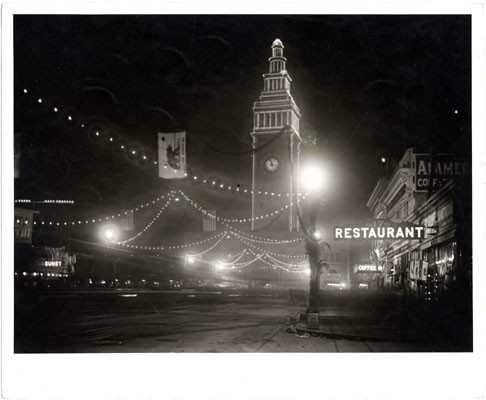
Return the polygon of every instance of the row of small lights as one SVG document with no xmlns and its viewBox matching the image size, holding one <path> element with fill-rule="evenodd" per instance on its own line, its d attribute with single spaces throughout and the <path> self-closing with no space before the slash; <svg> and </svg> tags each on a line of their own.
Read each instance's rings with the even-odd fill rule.
<svg viewBox="0 0 486 400">
<path fill-rule="evenodd" d="M 57 106 L 53 106 L 51 110 L 55 113 L 59 113 L 61 111 Z M 71 122 L 73 121 L 73 116 L 71 115 L 67 115 L 66 119 Z M 44 102 L 41 96 L 40 98 L 37 98 L 37 103 L 41 104 Z M 142 153 L 142 158 L 145 160 L 149 159 L 147 155 Z M 95 136 L 99 137 L 101 135 L 100 131 L 95 131 Z M 23 92 L 24 94 L 28 94 L 28 89 L 24 87 Z M 127 146 L 120 144 L 120 149 L 124 150 Z M 114 142 L 114 138 L 113 137 L 109 137 L 109 142 Z M 81 128 L 85 128 L 85 123 L 81 123 L 80 126 Z M 132 150 L 131 153 L 136 156 L 136 150 Z M 158 164 L 157 161 L 153 161 L 154 165 Z"/>
<path fill-rule="evenodd" d="M 192 258 L 190 264 L 195 263 L 196 261 L 211 265 L 215 265 L 218 270 L 227 269 L 236 270 L 240 270 L 247 267 L 252 264 L 258 260 L 260 260 L 274 269 L 281 269 L 287 272 L 292 273 L 302 273 L 309 274 L 309 269 L 299 270 L 293 270 L 285 267 L 281 265 L 272 263 L 264 259 L 265 254 L 257 255 L 255 253 L 255 258 L 247 262 L 243 263 L 239 265 L 233 265 L 217 260 L 218 261 Z"/>
<path fill-rule="evenodd" d="M 297 257 L 302 258 L 302 256 L 290 256 L 276 253 L 261 249 L 251 244 L 247 244 L 250 246 L 261 252 L 263 256 L 266 256 L 272 260 L 276 265 L 280 266 L 297 267 L 304 267 L 308 266 L 308 262 L 304 262 L 296 264 L 294 263 L 287 263 L 272 257 L 272 255 L 276 256 L 289 257 Z M 228 232 L 224 232 L 220 240 L 209 248 L 202 252 L 197 254 L 186 255 L 187 259 L 193 259 L 207 253 L 213 249 L 224 239 L 229 239 L 232 237 L 226 234 Z M 249 249 L 244 249 L 242 255 L 238 259 L 242 257 L 247 251 L 251 253 L 256 256 L 256 253 Z M 232 264 L 236 262 L 236 260 L 231 262 L 225 264 Z M 233 235 L 237 235 L 231 231 L 229 233 Z M 200 261 L 205 261 L 201 259 L 197 259 Z"/>
<path fill-rule="evenodd" d="M 226 185 L 223 183 L 219 183 L 214 179 L 205 179 L 195 174 L 189 178 L 195 183 L 200 181 L 204 183 L 208 183 L 209 182 L 214 189 L 231 190 L 233 189 L 237 192 L 241 192 L 245 193 L 280 197 L 284 196 L 289 197 L 291 193 L 281 193 L 269 191 L 259 190 L 254 191 L 250 189 L 246 189 L 241 188 L 239 184 L 230 184 Z M 59 108 L 55 106 L 51 109 L 56 113 L 60 112 Z M 121 143 L 119 147 L 121 150 L 125 150 L 127 146 Z M 68 114 L 67 120 L 71 122 L 73 121 L 73 116 Z M 43 104 L 43 100 L 40 96 L 37 100 L 38 104 Z M 142 153 L 142 159 L 147 161 L 148 156 Z M 98 137 L 102 136 L 99 130 L 98 130 L 94 134 Z M 133 148 L 131 151 L 131 155 L 136 155 L 137 151 Z M 24 94 L 28 94 L 28 88 L 23 89 Z M 114 137 L 109 137 L 109 142 L 114 142 Z M 85 124 L 81 122 L 80 127 L 85 129 Z M 153 161 L 154 166 L 158 164 L 157 161 Z M 185 173 L 184 176 L 189 177 L 189 173 Z M 168 167 L 167 165 L 164 165 L 164 169 Z"/>
<path fill-rule="evenodd" d="M 275 239 L 257 236 L 246 232 L 243 232 L 232 226 L 224 222 L 223 221 L 223 225 L 224 225 L 231 230 L 239 234 L 246 239 L 250 241 L 255 243 L 275 245 L 294 243 L 304 240 L 304 237 L 300 237 L 295 239 Z"/>
<path fill-rule="evenodd" d="M 211 241 L 217 238 L 224 237 L 225 233 L 220 233 L 216 235 L 206 239 L 186 244 L 182 245 L 157 246 L 149 246 L 133 245 L 120 242 L 116 243 L 116 244 L 133 249 L 144 250 L 172 250 L 192 247 L 200 245 Z"/>
<path fill-rule="evenodd" d="M 310 271 L 311 270 L 307 268 L 303 270 L 293 270 L 280 265 L 269 262 L 262 257 L 261 260 L 261 261 L 270 266 L 274 268 L 276 267 L 286 271 L 286 272 L 293 273 L 303 273 L 308 275 Z"/>
<path fill-rule="evenodd" d="M 196 209 L 201 212 L 210 217 L 215 218 L 219 222 L 227 222 L 244 223 L 253 221 L 262 220 L 279 214 L 290 206 L 287 204 L 281 208 L 270 213 L 261 216 L 257 216 L 253 218 L 234 219 L 230 219 L 217 216 L 216 217 L 212 214 L 199 205 L 191 199 L 181 191 L 182 196 Z"/>
<path fill-rule="evenodd" d="M 173 191 L 168 194 L 169 199 L 162 209 L 158 213 L 151 222 L 150 222 L 140 231 L 132 237 L 123 241 L 116 242 L 119 244 L 124 244 L 130 242 L 134 240 L 140 236 L 150 228 L 160 216 L 165 209 L 171 201 L 179 202 L 180 198 L 175 195 L 176 191 Z M 281 240 L 273 239 L 266 241 L 260 240 L 260 237 L 256 237 L 256 239 L 247 239 L 259 242 L 265 244 L 278 244 L 296 242 L 302 240 L 301 238 L 289 240 Z M 206 210 L 199 206 L 183 192 L 179 191 L 182 197 L 183 197 L 195 208 L 202 213 L 206 213 Z M 162 250 L 165 248 L 162 246 L 135 246 L 134 248 L 146 250 Z M 175 248 L 180 248 L 191 247 L 190 245 L 181 245 Z M 225 223 L 226 226 L 232 229 L 235 229 L 229 225 Z M 260 217 L 256 217 L 257 220 Z M 271 213 L 273 216 L 274 212 Z"/>
<path fill-rule="evenodd" d="M 128 211 L 123 212 L 115 214 L 101 218 L 93 219 L 89 220 L 67 221 L 55 222 L 57 221 L 42 221 L 42 220 L 38 222 L 34 220 L 34 225 L 41 224 L 39 225 L 44 225 L 65 226 L 70 225 L 74 226 L 78 225 L 96 223 L 112 220 L 116 218 L 121 217 L 124 215 L 128 215 Z M 148 207 L 161 201 L 175 192 L 176 191 L 171 191 L 166 195 L 162 195 L 155 200 L 153 200 L 150 202 L 144 203 L 135 208 L 134 211 L 141 211 L 144 207 Z"/>
<path fill-rule="evenodd" d="M 240 241 L 254 249 L 274 256 L 288 258 L 298 258 L 302 259 L 307 257 L 308 256 L 304 254 L 300 255 L 290 255 L 279 253 L 274 252 L 262 249 L 256 246 L 250 242 L 246 240 L 246 238 L 236 232 L 230 231 L 230 233 L 236 237 Z"/>
<path fill-rule="evenodd" d="M 195 254 L 193 255 L 197 257 L 203 255 L 211 251 L 212 250 L 221 243 L 221 241 L 225 239 L 227 237 L 227 233 L 225 232 L 223 232 L 220 237 L 219 240 L 212 245 L 207 249 L 197 254 Z"/>
<path fill-rule="evenodd" d="M 13 201 L 15 202 L 13 203 L 25 203 L 44 204 L 75 204 L 74 200 L 63 200 L 59 199 L 53 200 L 44 200 L 38 201 L 27 199 L 17 199 Z"/>
<path fill-rule="evenodd" d="M 251 195 L 255 194 L 268 196 L 281 197 L 290 197 L 290 193 L 286 193 L 276 192 L 261 190 L 254 190 L 250 189 L 242 188 L 237 184 L 230 185 L 232 184 L 225 185 L 224 183 L 217 184 L 219 183 L 214 179 L 207 179 L 201 178 L 197 175 L 193 175 L 191 179 L 194 181 L 202 180 L 200 181 L 206 184 L 210 183 L 214 189 L 223 189 L 231 190 L 233 189 L 237 192 L 242 192 L 246 194 L 251 194 Z M 308 195 L 308 193 L 301 193 L 300 196 Z"/>
<path fill-rule="evenodd" d="M 206 209 L 190 198 L 180 189 L 180 194 L 197 210 L 202 213 L 210 217 L 216 218 L 217 222 L 221 222 L 227 226 L 228 228 L 234 228 L 226 224 L 230 222 L 241 223 L 251 222 L 255 221 L 264 220 L 274 216 L 278 215 L 290 207 L 291 205 L 287 204 L 279 209 L 271 212 L 264 215 L 258 216 L 252 218 L 248 218 L 232 219 L 215 216 L 206 210 Z M 276 244 L 290 243 L 302 240 L 300 239 L 283 240 L 273 239 L 269 239 L 268 242 L 272 242 Z M 305 195 L 303 195 L 303 199 L 305 199 Z M 266 238 L 262 238 L 263 241 Z"/>
<path fill-rule="evenodd" d="M 166 202 L 151 221 L 139 232 L 135 235 L 123 241 L 117 242 L 117 244 L 124 244 L 132 241 L 139 237 L 151 228 L 154 223 L 156 222 L 172 201 L 174 194 L 172 194 L 172 193 L 168 195 L 168 199 Z M 173 200 L 176 201 L 181 201 L 177 197 Z"/>
<path fill-rule="evenodd" d="M 40 272 L 41 273 L 35 272 L 30 273 L 24 271 L 23 273 L 22 271 L 22 276 L 30 276 L 28 275 L 35 276 L 44 276 L 44 273 Z M 45 275 L 49 277 L 68 277 L 68 274 L 50 273 L 46 273 Z M 17 276 L 17 272 L 15 272 L 15 276 Z"/>
</svg>

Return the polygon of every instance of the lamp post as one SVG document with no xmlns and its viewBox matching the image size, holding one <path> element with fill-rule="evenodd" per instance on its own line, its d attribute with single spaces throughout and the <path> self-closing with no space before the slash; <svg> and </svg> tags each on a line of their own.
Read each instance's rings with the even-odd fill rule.
<svg viewBox="0 0 486 400">
<path fill-rule="evenodd" d="M 318 328 L 319 306 L 320 275 L 322 272 L 322 266 L 319 261 L 319 251 L 321 242 L 319 240 L 320 234 L 316 229 L 316 224 L 319 195 L 322 191 L 326 180 L 324 173 L 324 169 L 317 164 L 313 164 L 303 168 L 301 178 L 301 182 L 303 187 L 309 194 L 308 202 L 309 224 L 307 229 L 301 219 L 301 226 L 306 236 L 305 243 L 306 252 L 309 260 L 310 272 L 308 306 L 306 311 L 307 317 L 307 323 L 309 328 Z M 300 213 L 298 218 L 302 219 Z"/>
<path fill-rule="evenodd" d="M 107 249 L 111 249 L 110 244 L 111 244 L 117 241 L 118 232 L 116 228 L 112 226 L 107 226 L 103 228 L 102 232 L 102 236 L 106 244 L 107 248 Z M 115 286 L 117 272 L 116 257 L 117 256 L 113 255 L 113 283 Z"/>
</svg>

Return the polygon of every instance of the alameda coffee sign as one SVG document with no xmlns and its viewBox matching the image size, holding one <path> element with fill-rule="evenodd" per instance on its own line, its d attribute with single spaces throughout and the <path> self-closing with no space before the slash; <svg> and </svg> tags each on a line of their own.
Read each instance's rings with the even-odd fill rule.
<svg viewBox="0 0 486 400">
<path fill-rule="evenodd" d="M 367 239 L 399 239 L 418 240 L 424 238 L 425 227 L 421 226 L 400 224 L 393 224 L 395 225 L 377 227 L 361 226 L 334 227 L 334 236 L 335 240 L 352 239 L 358 240 Z"/>
<path fill-rule="evenodd" d="M 470 168 L 468 163 L 460 160 L 456 160 L 453 154 L 437 154 L 433 157 L 429 154 L 415 154 L 415 160 L 413 165 L 415 172 L 414 181 L 415 183 L 415 191 L 426 191 L 432 188 L 436 188 L 440 187 L 454 177 L 467 175 L 470 174 Z"/>
</svg>

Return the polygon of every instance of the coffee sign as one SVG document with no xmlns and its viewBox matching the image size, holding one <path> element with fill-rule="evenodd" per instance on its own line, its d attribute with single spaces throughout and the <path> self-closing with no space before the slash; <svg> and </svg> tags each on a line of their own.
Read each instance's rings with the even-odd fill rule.
<svg viewBox="0 0 486 400">
<path fill-rule="evenodd" d="M 414 181 L 415 179 L 415 187 L 417 191 L 426 191 L 430 188 L 437 188 L 443 185 L 455 176 L 462 176 L 470 173 L 469 164 L 464 161 L 456 160 L 453 154 L 437 154 L 432 157 L 430 154 L 415 154 L 414 168 L 415 172 Z"/>
</svg>

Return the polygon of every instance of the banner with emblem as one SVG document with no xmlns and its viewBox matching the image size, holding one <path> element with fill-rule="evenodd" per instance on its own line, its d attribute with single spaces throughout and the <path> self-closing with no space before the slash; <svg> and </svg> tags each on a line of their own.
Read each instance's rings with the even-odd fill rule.
<svg viewBox="0 0 486 400">
<path fill-rule="evenodd" d="M 186 173 L 186 132 L 177 132 L 175 133 L 158 133 L 158 154 L 159 176 L 164 179 L 177 179 L 184 178 Z"/>
</svg>

